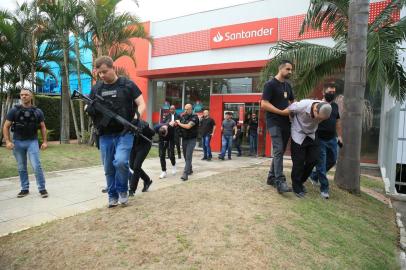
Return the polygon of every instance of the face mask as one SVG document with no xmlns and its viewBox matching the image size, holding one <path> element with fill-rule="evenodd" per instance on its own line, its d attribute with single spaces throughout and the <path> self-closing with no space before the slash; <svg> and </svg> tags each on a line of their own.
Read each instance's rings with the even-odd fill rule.
<svg viewBox="0 0 406 270">
<path fill-rule="evenodd" d="M 335 98 L 335 94 L 333 93 L 325 93 L 325 97 L 324 95 L 326 101 L 328 102 L 332 102 Z"/>
</svg>

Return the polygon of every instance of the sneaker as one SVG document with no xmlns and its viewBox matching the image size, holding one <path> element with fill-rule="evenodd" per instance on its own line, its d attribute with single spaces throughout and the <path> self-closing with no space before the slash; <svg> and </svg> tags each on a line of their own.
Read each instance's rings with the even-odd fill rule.
<svg viewBox="0 0 406 270">
<path fill-rule="evenodd" d="M 175 164 L 172 168 L 172 175 L 175 175 L 177 171 L 176 165 Z"/>
<path fill-rule="evenodd" d="M 233 158 L 229 157 L 228 156 L 228 160 L 231 160 Z"/>
<path fill-rule="evenodd" d="M 288 186 L 286 182 L 287 181 L 277 181 L 277 183 L 276 184 L 278 193 L 283 194 L 281 193 L 290 192 L 292 191 Z"/>
<path fill-rule="evenodd" d="M 128 202 L 128 196 L 127 192 L 119 192 L 118 195 L 119 193 L 119 197 L 118 202 L 122 205 L 126 205 Z"/>
<path fill-rule="evenodd" d="M 159 178 L 161 179 L 166 178 L 167 175 L 166 171 L 164 171 L 160 174 Z"/>
<path fill-rule="evenodd" d="M 204 157 L 200 160 L 207 160 L 207 157 Z"/>
<path fill-rule="evenodd" d="M 275 187 L 276 187 L 276 182 L 274 177 L 269 178 L 267 180 L 267 184 L 272 186 Z"/>
<path fill-rule="evenodd" d="M 182 174 L 181 178 L 183 181 L 187 181 L 188 179 L 188 174 L 187 173 L 183 173 L 183 176 Z"/>
<path fill-rule="evenodd" d="M 149 188 L 153 182 L 151 179 L 148 183 L 145 183 L 144 181 L 144 186 L 142 190 L 142 192 L 147 192 Z"/>
<path fill-rule="evenodd" d="M 112 208 L 117 206 L 118 204 L 118 199 L 114 198 L 109 198 L 108 208 Z"/>
<path fill-rule="evenodd" d="M 327 199 L 329 199 L 329 193 L 327 192 L 321 192 L 320 194 L 322 198 Z"/>
<path fill-rule="evenodd" d="M 212 159 L 212 157 L 208 157 L 207 160 L 207 161 L 211 161 Z"/>
<path fill-rule="evenodd" d="M 295 195 L 299 198 L 304 198 L 305 197 L 305 193 L 303 192 L 294 192 Z"/>
<path fill-rule="evenodd" d="M 40 194 L 42 198 L 47 198 L 48 196 L 48 194 L 47 190 L 44 189 L 44 190 L 39 191 Z"/>
<path fill-rule="evenodd" d="M 21 198 L 26 196 L 30 193 L 29 192 L 28 190 L 22 190 L 18 193 L 17 198 Z"/>
<path fill-rule="evenodd" d="M 133 197 L 135 195 L 135 191 L 133 190 L 129 190 L 128 195 L 130 196 L 128 197 Z"/>
<path fill-rule="evenodd" d="M 219 155 L 218 159 L 223 160 L 224 160 L 224 157 L 220 156 Z"/>
<path fill-rule="evenodd" d="M 108 191 L 107 187 L 106 187 L 102 189 L 102 193 L 107 193 Z"/>
</svg>

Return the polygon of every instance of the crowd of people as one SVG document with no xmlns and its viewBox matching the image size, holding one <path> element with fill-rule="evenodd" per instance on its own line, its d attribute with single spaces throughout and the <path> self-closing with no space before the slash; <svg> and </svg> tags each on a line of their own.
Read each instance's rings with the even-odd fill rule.
<svg viewBox="0 0 406 270">
<path fill-rule="evenodd" d="M 194 112 L 191 104 L 186 104 L 181 115 L 177 114 L 175 106 L 169 106 L 169 113 L 162 122 L 152 128 L 141 117 L 147 108 L 140 90 L 133 81 L 117 75 L 111 57 L 103 56 L 95 60 L 95 67 L 100 80 L 92 88 L 89 97 L 93 100 L 96 96 L 101 96 L 110 109 L 136 126 L 139 133 L 130 133 L 124 126 L 113 119 L 104 122 L 102 115 L 91 103 L 84 109 L 93 120 L 107 183 L 108 207 L 114 207 L 119 204 L 127 205 L 129 196 L 135 195 L 140 177 L 144 183 L 142 192 L 146 192 L 153 182 L 142 166 L 151 148 L 150 139 L 157 133 L 159 138 L 159 158 L 162 171 L 158 178 L 167 178 L 167 167 L 166 160 L 168 156 L 172 166 L 171 175 L 177 174 L 175 153 L 181 159 L 181 144 L 185 165 L 180 178 L 185 182 L 193 173 L 192 158 L 199 132 L 200 132 L 203 155 L 202 160 L 212 161 L 211 138 L 215 132 L 222 132 L 222 146 L 218 160 L 231 159 L 233 144 L 237 149 L 237 156 L 242 156 L 241 144 L 244 133 L 249 139 L 251 157 L 257 155 L 258 127 L 258 118 L 254 111 L 243 124 L 232 119 L 232 112 L 225 112 L 224 119 L 218 129 L 208 110 L 204 110 L 201 119 Z M 323 90 L 323 100 L 304 99 L 296 102 L 291 85 L 287 81 L 292 74 L 293 64 L 288 61 L 282 61 L 279 66 L 278 74 L 265 84 L 260 107 L 266 111 L 266 122 L 272 141 L 273 157 L 266 182 L 276 188 L 279 193 L 292 192 L 301 199 L 306 196 L 305 181 L 310 177 L 313 184 L 320 184 L 320 194 L 324 199 L 329 199 L 329 187 L 326 174 L 334 165 L 337 158 L 338 144 L 342 144 L 340 118 L 337 104 L 334 103 L 335 88 L 334 84 L 327 84 Z M 45 187 L 45 180 L 39 156 L 39 149 L 47 149 L 46 129 L 43 112 L 32 105 L 32 91 L 23 88 L 20 93 L 21 103 L 10 110 L 7 115 L 3 130 L 7 148 L 12 150 L 17 162 L 21 185 L 21 190 L 17 196 L 23 197 L 29 194 L 29 185 L 27 169 L 27 156 L 33 168 L 41 197 L 48 197 Z M 283 157 L 290 139 L 291 143 L 292 171 L 292 189 L 288 186 L 283 169 Z M 43 139 L 42 146 L 38 146 L 37 129 L 40 128 Z M 13 140 L 9 135 L 13 130 Z"/>
</svg>

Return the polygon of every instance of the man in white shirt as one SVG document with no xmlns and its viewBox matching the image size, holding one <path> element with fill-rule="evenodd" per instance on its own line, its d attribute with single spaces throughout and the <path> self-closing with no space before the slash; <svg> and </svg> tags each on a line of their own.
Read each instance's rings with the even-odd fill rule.
<svg viewBox="0 0 406 270">
<path fill-rule="evenodd" d="M 291 175 L 293 192 L 300 198 L 304 198 L 306 190 L 303 184 L 310 175 L 314 166 L 318 163 L 319 155 L 319 146 L 315 135 L 319 123 L 329 118 L 332 110 L 331 106 L 328 102 L 323 102 L 318 100 L 304 99 L 299 102 L 295 102 L 283 111 L 285 115 L 290 115 L 292 120 L 291 131 L 291 151 L 292 163 L 293 163 Z"/>
</svg>

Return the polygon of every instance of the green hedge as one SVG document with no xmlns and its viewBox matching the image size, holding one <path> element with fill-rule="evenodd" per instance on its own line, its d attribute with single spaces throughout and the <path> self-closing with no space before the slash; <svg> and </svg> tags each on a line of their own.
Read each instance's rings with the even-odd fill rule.
<svg viewBox="0 0 406 270">
<path fill-rule="evenodd" d="M 44 114 L 45 118 L 45 122 L 47 129 L 53 131 L 49 135 L 49 140 L 59 140 L 60 134 L 60 110 L 61 106 L 60 101 L 60 97 L 56 96 L 36 95 L 35 98 L 35 102 L 36 106 L 42 110 Z M 70 115 L 70 139 L 76 139 L 76 137 L 72 115 Z M 79 101 L 75 100 L 74 105 L 77 118 L 78 125 L 80 126 L 79 113 Z M 85 124 L 87 128 L 87 118 L 85 115 Z"/>
</svg>

